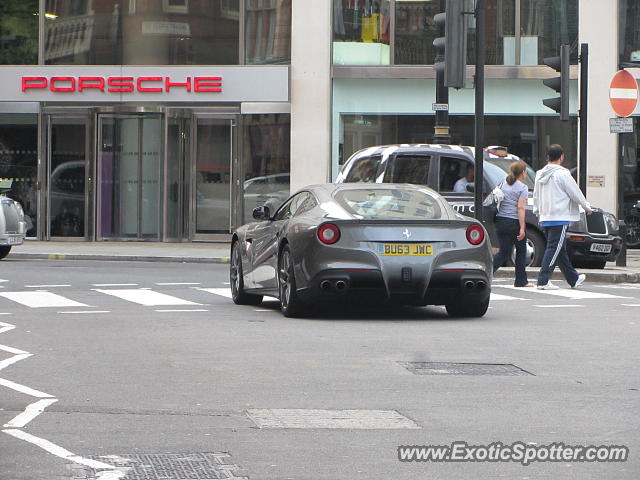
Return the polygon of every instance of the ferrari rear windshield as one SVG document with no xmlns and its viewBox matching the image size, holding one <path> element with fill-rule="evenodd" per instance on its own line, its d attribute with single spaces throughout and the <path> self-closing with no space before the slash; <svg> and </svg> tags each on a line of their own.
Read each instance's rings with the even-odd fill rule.
<svg viewBox="0 0 640 480">
<path fill-rule="evenodd" d="M 357 218 L 368 219 L 422 219 L 426 220 L 442 218 L 442 211 L 436 198 L 429 194 L 419 190 L 413 190 L 393 188 L 377 188 L 365 189 L 359 189 L 339 190 L 334 196 L 337 202 L 345 209 Z"/>
</svg>

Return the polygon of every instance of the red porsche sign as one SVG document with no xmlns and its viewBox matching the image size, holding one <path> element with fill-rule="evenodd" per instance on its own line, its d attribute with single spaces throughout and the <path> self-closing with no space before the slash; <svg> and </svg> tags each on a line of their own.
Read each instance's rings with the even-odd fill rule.
<svg viewBox="0 0 640 480">
<path fill-rule="evenodd" d="M 70 76 L 23 76 L 21 80 L 22 93 L 32 89 L 47 89 L 53 92 L 82 92 L 87 89 L 102 92 L 152 92 L 159 93 L 163 92 L 170 93 L 173 88 L 181 88 L 188 92 L 200 93 L 209 92 L 222 92 L 222 77 L 188 77 L 181 81 L 174 81 L 169 77 L 125 77 L 111 76 L 107 77 L 99 76 L 82 76 L 78 77 Z"/>
</svg>

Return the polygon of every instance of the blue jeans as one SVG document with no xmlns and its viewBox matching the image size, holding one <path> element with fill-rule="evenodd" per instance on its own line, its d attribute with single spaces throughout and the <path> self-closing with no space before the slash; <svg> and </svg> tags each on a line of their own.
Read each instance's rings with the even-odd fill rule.
<svg viewBox="0 0 640 480">
<path fill-rule="evenodd" d="M 528 281 L 525 267 L 526 261 L 526 237 L 521 240 L 516 240 L 520 229 L 518 220 L 505 217 L 495 216 L 495 225 L 499 243 L 499 252 L 494 255 L 493 260 L 493 272 L 504 266 L 511 254 L 514 244 L 516 249 L 515 270 L 515 279 L 514 286 L 519 287 L 527 285 Z"/>
<path fill-rule="evenodd" d="M 546 285 L 549 281 L 556 265 L 560 268 L 567 282 L 571 286 L 575 285 L 579 275 L 572 265 L 567 253 L 566 246 L 566 232 L 569 225 L 560 225 L 558 226 L 542 227 L 544 233 L 547 241 L 546 248 L 543 258 L 537 284 L 540 285 Z"/>
</svg>

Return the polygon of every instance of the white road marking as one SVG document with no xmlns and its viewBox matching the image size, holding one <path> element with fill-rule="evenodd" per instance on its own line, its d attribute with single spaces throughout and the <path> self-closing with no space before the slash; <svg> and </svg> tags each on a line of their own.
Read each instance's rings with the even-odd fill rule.
<svg viewBox="0 0 640 480">
<path fill-rule="evenodd" d="M 68 284 L 54 284 L 50 285 L 25 285 L 25 288 L 44 288 L 63 287 L 69 287 L 72 285 Z"/>
<path fill-rule="evenodd" d="M 498 294 L 492 292 L 490 295 L 490 301 L 514 300 L 526 300 L 522 298 Z"/>
<path fill-rule="evenodd" d="M 2 345 L 0 345 L 0 350 L 10 353 L 18 355 L 19 354 L 27 354 L 30 353 L 13 347 Z"/>
<path fill-rule="evenodd" d="M 30 353 L 16 348 L 3 345 L 0 345 L 0 350 L 13 354 L 13 356 L 6 359 L 0 361 L 0 371 L 7 367 L 33 355 Z"/>
<path fill-rule="evenodd" d="M 0 312 L 0 315 L 12 315 L 12 313 L 6 312 Z M 2 333 L 1 331 L 0 333 Z"/>
<path fill-rule="evenodd" d="M 232 298 L 232 296 L 230 288 L 203 288 L 197 287 L 196 289 L 210 293 L 228 298 Z"/>
<path fill-rule="evenodd" d="M 82 306 L 87 307 L 88 305 L 83 303 L 77 302 L 53 293 L 44 291 L 27 291 L 23 292 L 6 292 L 0 293 L 0 296 L 32 308 L 59 307 L 69 307 Z"/>
<path fill-rule="evenodd" d="M 63 314 L 89 314 L 106 313 L 110 313 L 110 311 L 104 311 L 96 310 L 94 311 L 59 311 L 56 313 Z"/>
<path fill-rule="evenodd" d="M 563 308 L 580 307 L 584 307 L 584 305 L 576 305 L 568 304 L 566 305 L 533 305 L 533 307 L 544 308 Z"/>
<path fill-rule="evenodd" d="M 640 304 L 621 304 L 622 306 L 635 307 L 640 307 Z"/>
<path fill-rule="evenodd" d="M 42 392 L 36 390 L 31 388 L 11 381 L 6 379 L 0 378 L 0 386 L 4 386 L 24 394 L 32 396 L 38 398 L 53 398 L 53 396 L 49 394 Z"/>
<path fill-rule="evenodd" d="M 58 401 L 55 397 L 48 399 L 43 399 L 28 405 L 24 411 L 5 424 L 4 427 L 11 428 L 22 428 L 43 412 L 46 407 Z"/>
<path fill-rule="evenodd" d="M 176 282 L 172 283 L 168 282 L 170 283 L 156 283 L 156 285 L 163 286 L 170 286 L 189 285 L 199 285 L 202 283 L 198 282 Z"/>
<path fill-rule="evenodd" d="M 0 361 L 0 370 L 1 370 L 19 361 L 29 357 L 33 355 L 29 353 L 25 353 L 23 354 L 18 354 L 11 357 L 2 361 Z"/>
<path fill-rule="evenodd" d="M 38 437 L 17 429 L 4 429 L 3 432 L 14 437 L 28 442 L 39 447 L 48 452 L 58 457 L 71 461 L 75 463 L 84 465 L 94 469 L 103 469 L 116 470 L 116 467 L 105 463 L 90 459 L 86 459 L 75 454 L 45 439 Z M 127 474 L 122 471 L 122 476 L 112 478 L 121 478 Z"/>
<path fill-rule="evenodd" d="M 622 296 L 576 289 L 567 289 L 561 288 L 558 290 L 540 290 L 536 288 L 531 288 L 526 291 L 537 294 L 556 296 L 574 299 L 612 299 L 631 298 Z M 522 289 L 517 287 L 504 285 L 496 288 L 502 288 L 522 291 Z"/>
<path fill-rule="evenodd" d="M 10 324 L 2 322 L 0 322 L 0 334 L 3 333 L 4 333 L 13 329 L 15 329 L 15 325 Z"/>
<path fill-rule="evenodd" d="M 101 287 L 120 286 L 136 286 L 139 284 L 135 283 L 130 283 L 112 284 L 107 283 L 105 284 L 92 284 L 92 286 Z"/>
<path fill-rule="evenodd" d="M 120 298 L 132 302 L 147 306 L 178 305 L 201 305 L 201 304 L 181 299 L 176 297 L 146 289 L 126 289 L 108 290 L 94 289 L 95 291 Z"/>
<path fill-rule="evenodd" d="M 209 310 L 205 309 L 157 309 L 156 312 L 166 313 L 177 312 L 206 312 Z"/>
</svg>

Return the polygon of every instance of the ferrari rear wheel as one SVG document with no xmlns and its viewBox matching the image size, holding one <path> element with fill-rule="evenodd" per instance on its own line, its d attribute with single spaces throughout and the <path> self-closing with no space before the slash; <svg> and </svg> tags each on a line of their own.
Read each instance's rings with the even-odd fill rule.
<svg viewBox="0 0 640 480">
<path fill-rule="evenodd" d="M 459 301 L 450 303 L 445 306 L 448 314 L 453 317 L 481 317 L 485 315 L 489 305 L 489 297 L 485 301 L 477 302 L 479 301 L 470 302 L 472 301 L 461 302 Z"/>
<path fill-rule="evenodd" d="M 304 311 L 303 305 L 297 295 L 295 278 L 291 251 L 288 245 L 284 245 L 278 260 L 278 273 L 279 295 L 281 305 L 281 309 L 285 317 L 298 317 L 303 315 Z"/>
<path fill-rule="evenodd" d="M 232 249 L 230 271 L 230 281 L 233 303 L 240 305 L 257 305 L 261 303 L 263 299 L 262 295 L 247 294 L 244 289 L 242 262 L 240 248 L 238 242 L 234 242 Z"/>
<path fill-rule="evenodd" d="M 0 259 L 2 259 L 6 257 L 9 253 L 10 252 L 12 247 L 10 246 L 0 246 Z"/>
</svg>

